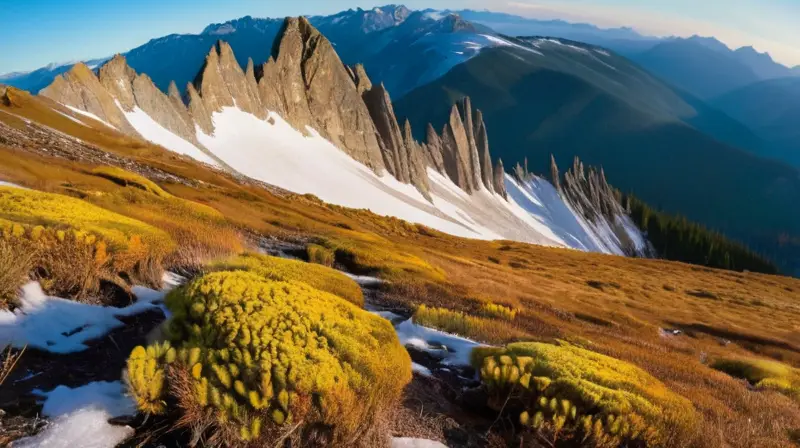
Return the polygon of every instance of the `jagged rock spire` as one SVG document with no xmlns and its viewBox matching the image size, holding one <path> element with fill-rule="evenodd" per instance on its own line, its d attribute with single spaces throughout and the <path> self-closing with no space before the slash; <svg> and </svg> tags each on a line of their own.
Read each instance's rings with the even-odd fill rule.
<svg viewBox="0 0 800 448">
<path fill-rule="evenodd" d="M 497 194 L 500 194 L 503 198 L 507 199 L 508 197 L 506 188 L 505 183 L 505 171 L 502 159 L 498 159 L 498 161 L 494 169 L 494 174 L 493 178 L 494 190 Z"/>
<path fill-rule="evenodd" d="M 558 167 L 554 157 L 551 153 L 550 160 L 551 161 L 550 168 L 550 173 L 551 181 L 556 189 L 560 191 L 561 189 L 560 175 Z"/>
<path fill-rule="evenodd" d="M 360 162 L 380 173 L 385 167 L 377 132 L 350 70 L 342 63 L 330 42 L 304 18 L 287 18 L 274 44 L 271 57 L 259 71 L 258 90 L 265 108 L 280 113 L 285 120 L 300 131 L 306 131 L 306 126 L 310 126 L 338 147 Z"/>
<path fill-rule="evenodd" d="M 427 165 L 433 168 L 441 174 L 445 174 L 445 170 L 442 151 L 443 151 L 442 142 L 441 138 L 436 132 L 430 122 L 427 126 L 425 152 L 425 156 Z"/>
<path fill-rule="evenodd" d="M 447 174 L 454 183 L 466 192 L 471 193 L 475 190 L 475 186 L 471 170 L 470 147 L 465 127 L 457 105 L 453 105 L 450 115 L 449 123 L 445 125 L 442 134 L 442 150 L 445 168 Z"/>
<path fill-rule="evenodd" d="M 211 113 L 220 112 L 226 107 L 237 107 L 243 111 L 264 119 L 267 114 L 262 104 L 255 85 L 254 70 L 251 70 L 252 82 L 248 82 L 248 77 L 239 64 L 230 45 L 223 41 L 218 41 L 212 48 L 206 58 L 202 69 L 195 79 L 194 84 L 204 103 L 206 110 Z"/>
</svg>

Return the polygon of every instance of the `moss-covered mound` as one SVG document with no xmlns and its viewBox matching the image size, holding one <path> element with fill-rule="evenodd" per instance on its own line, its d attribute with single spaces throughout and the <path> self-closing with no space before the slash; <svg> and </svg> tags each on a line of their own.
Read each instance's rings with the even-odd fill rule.
<svg viewBox="0 0 800 448">
<path fill-rule="evenodd" d="M 101 208 L 84 201 L 67 196 L 9 187 L 0 187 L 0 219 L 5 233 L 18 231 L 8 229 L 15 224 L 27 227 L 41 226 L 47 228 L 76 230 L 88 234 L 92 234 L 106 241 L 112 249 L 125 250 L 131 249 L 133 240 L 137 239 L 149 247 L 151 251 L 165 253 L 173 249 L 173 243 L 166 233 L 142 222 Z"/>
<path fill-rule="evenodd" d="M 174 315 L 167 329 L 172 345 L 135 349 L 129 360 L 129 386 L 142 411 L 158 413 L 164 411 L 164 405 L 174 403 L 183 415 L 183 423 L 194 428 L 210 428 L 212 440 L 222 445 L 273 444 L 291 430 L 296 437 L 314 437 L 336 446 L 358 446 L 375 433 L 377 423 L 396 403 L 411 377 L 409 356 L 400 344 L 390 323 L 330 294 L 301 283 L 273 281 L 248 272 L 219 272 L 209 274 L 170 294 L 166 303 Z M 167 379 L 163 386 L 154 385 Z"/>
<path fill-rule="evenodd" d="M 628 363 L 565 343 L 557 345 L 545 343 L 515 343 L 503 348 L 476 348 L 473 353 L 473 363 L 479 371 L 483 382 L 492 393 L 495 400 L 501 402 L 511 395 L 519 404 L 521 424 L 538 429 L 546 428 L 557 432 L 565 431 L 582 441 L 601 446 L 617 446 L 621 444 L 642 444 L 646 446 L 660 446 L 676 434 L 689 433 L 696 419 L 694 408 L 688 400 L 672 392 L 662 383 L 641 369 Z"/>
<path fill-rule="evenodd" d="M 770 360 L 737 358 L 738 359 L 718 359 L 710 366 L 734 377 L 744 379 L 760 390 L 769 390 L 776 391 L 800 401 L 800 370 L 779 362 Z"/>
<path fill-rule="evenodd" d="M 175 244 L 168 234 L 146 223 L 101 208 L 79 199 L 66 196 L 16 188 L 0 187 L 0 234 L 5 242 L 5 251 L 20 260 L 27 259 L 35 276 L 49 293 L 80 299 L 98 292 L 101 279 L 116 282 L 119 274 L 124 273 L 127 278 L 155 286 L 159 284 L 163 269 L 162 263 L 166 256 L 174 250 Z"/>
<path fill-rule="evenodd" d="M 339 271 L 321 265 L 257 254 L 244 254 L 233 258 L 212 264 L 208 269 L 212 271 L 245 271 L 254 273 L 264 278 L 276 281 L 303 282 L 315 288 L 338 296 L 358 306 L 364 306 L 363 292 L 356 282 Z"/>
</svg>

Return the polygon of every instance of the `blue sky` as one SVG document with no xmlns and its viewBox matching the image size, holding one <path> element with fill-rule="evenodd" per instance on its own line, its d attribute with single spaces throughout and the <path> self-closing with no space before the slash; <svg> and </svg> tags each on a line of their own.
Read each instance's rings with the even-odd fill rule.
<svg viewBox="0 0 800 448">
<path fill-rule="evenodd" d="M 381 2 L 350 0 L 95 0 L 0 0 L 1 21 L 0 40 L 4 43 L 0 56 L 0 73 L 35 69 L 49 63 L 108 56 L 140 45 L 152 38 L 174 33 L 198 33 L 209 23 L 220 22 L 246 15 L 261 17 L 277 17 L 306 14 L 327 14 L 354 7 L 369 8 Z M 464 8 L 497 10 L 538 18 L 560 18 L 571 21 L 590 22 L 604 27 L 631 26 L 644 33 L 655 35 L 714 35 L 733 47 L 752 45 L 762 51 L 770 51 L 777 60 L 789 65 L 800 65 L 800 32 L 796 23 L 800 17 L 800 0 L 460 0 L 410 0 L 403 3 L 412 9 L 435 8 Z"/>
</svg>

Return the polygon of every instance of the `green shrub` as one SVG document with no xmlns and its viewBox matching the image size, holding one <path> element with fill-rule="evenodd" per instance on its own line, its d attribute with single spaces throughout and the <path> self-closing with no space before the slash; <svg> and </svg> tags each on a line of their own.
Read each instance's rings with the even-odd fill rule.
<svg viewBox="0 0 800 448">
<path fill-rule="evenodd" d="M 481 379 L 492 395 L 494 403 L 501 403 L 509 396 L 518 397 L 520 411 L 519 420 L 524 425 L 538 430 L 546 428 L 556 432 L 564 431 L 585 443 L 604 446 L 642 443 L 647 446 L 660 446 L 669 438 L 679 434 L 690 434 L 698 417 L 689 401 L 667 389 L 665 385 L 641 369 L 628 363 L 562 342 L 558 345 L 543 343 L 513 343 L 504 348 L 475 348 L 472 355 L 473 363 L 480 372 Z"/>
<path fill-rule="evenodd" d="M 355 446 L 372 434 L 386 412 L 396 405 L 404 387 L 411 379 L 410 358 L 398 339 L 390 323 L 330 294 L 301 283 L 269 280 L 248 272 L 220 272 L 207 275 L 171 293 L 165 301 L 173 314 L 167 333 L 177 354 L 170 359 L 170 345 L 135 349 L 130 358 L 128 385 L 143 412 L 165 413 L 162 403 L 175 403 L 188 419 L 187 425 L 212 429 L 213 436 L 224 445 L 273 444 L 298 426 L 297 437 L 316 431 L 315 437 L 325 437 L 334 446 Z M 163 378 L 168 382 L 163 387 L 151 386 Z M 181 371 L 188 382 L 180 382 Z"/>
<path fill-rule="evenodd" d="M 342 273 L 330 268 L 315 264 L 311 264 L 300 261 L 248 253 L 224 261 L 213 263 L 206 269 L 210 271 L 244 271 L 251 272 L 268 279 L 278 281 L 296 281 L 305 283 L 317 289 L 331 293 L 361 307 L 364 303 L 363 292 L 356 282 Z"/>
<path fill-rule="evenodd" d="M 335 255 L 334 251 L 323 246 L 315 244 L 309 244 L 306 249 L 309 262 L 329 267 L 333 266 L 335 259 Z"/>
<path fill-rule="evenodd" d="M 769 390 L 778 392 L 800 401 L 800 370 L 779 362 L 770 360 L 737 358 L 739 359 L 719 359 L 712 363 L 711 367 L 734 377 L 744 379 L 760 390 Z"/>
</svg>

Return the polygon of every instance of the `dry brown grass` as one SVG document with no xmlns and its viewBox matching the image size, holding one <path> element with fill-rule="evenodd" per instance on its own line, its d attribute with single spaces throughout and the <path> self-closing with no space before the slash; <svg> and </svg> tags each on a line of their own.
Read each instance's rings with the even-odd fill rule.
<svg viewBox="0 0 800 448">
<path fill-rule="evenodd" d="M 34 255 L 28 248 L 19 248 L 20 242 L 16 240 L 6 240 L 0 237 L 0 309 L 7 309 L 13 304 L 19 290 L 28 279 L 29 273 L 32 271 Z"/>
<path fill-rule="evenodd" d="M 15 350 L 9 346 L 0 351 L 0 357 L 3 357 L 0 361 L 0 386 L 2 386 L 8 378 L 25 352 L 25 347 L 20 350 Z"/>
<path fill-rule="evenodd" d="M 158 168 L 178 176 L 202 180 L 200 185 L 159 185 L 175 197 L 208 205 L 219 212 L 230 229 L 302 242 L 327 241 L 334 250 L 337 263 L 393 281 L 386 289 L 386 301 L 412 310 L 421 304 L 480 316 L 482 304 L 489 302 L 519 311 L 512 322 L 518 339 L 549 341 L 558 338 L 633 363 L 692 401 L 702 419 L 692 447 L 729 447 L 791 446 L 790 434 L 800 429 L 800 405 L 775 392 L 750 390 L 749 386 L 705 365 L 717 357 L 766 357 L 800 368 L 800 280 L 749 273 L 736 273 L 662 261 L 633 259 L 534 246 L 522 243 L 473 241 L 449 236 L 426 228 L 360 211 L 326 205 L 315 199 L 301 196 L 279 197 L 257 187 L 238 184 L 231 176 L 215 172 L 158 148 L 108 131 L 93 131 L 50 111 L 43 105 L 29 99 L 13 112 L 72 134 L 146 166 Z M 0 147 L 0 177 L 37 189 L 76 195 L 98 205 L 132 216 L 152 206 L 129 199 L 145 192 L 122 196 L 125 187 L 90 174 L 92 166 Z M 179 257 L 200 262 L 208 256 L 189 253 Z M 683 329 L 680 335 L 665 333 L 661 329 Z M 225 251 L 236 248 L 223 242 L 215 245 Z M 154 217 L 154 226 L 170 226 Z"/>
</svg>

